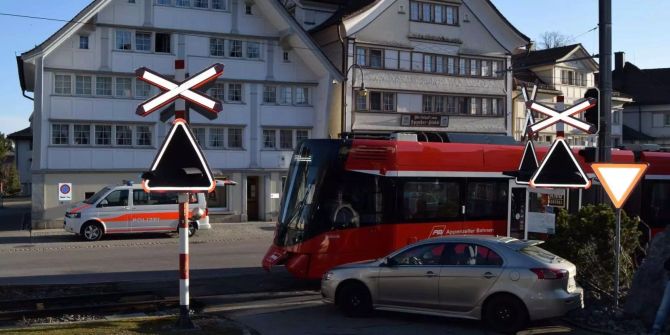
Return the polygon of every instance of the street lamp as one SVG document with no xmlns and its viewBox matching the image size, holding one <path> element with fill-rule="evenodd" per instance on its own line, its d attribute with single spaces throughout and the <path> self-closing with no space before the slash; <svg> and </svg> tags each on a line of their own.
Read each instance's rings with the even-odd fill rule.
<svg viewBox="0 0 670 335">
<path fill-rule="evenodd" d="M 345 136 L 347 127 L 347 107 L 346 109 L 347 104 L 346 100 L 347 94 L 345 94 L 347 85 L 345 84 L 342 88 L 342 101 L 341 124 L 341 136 Z M 361 85 L 358 91 L 358 96 L 363 97 L 367 97 L 369 92 L 364 83 L 364 74 L 362 66 L 355 63 L 350 66 L 345 73 L 345 81 L 348 80 L 348 75 L 352 68 L 358 68 L 361 74 Z M 355 76 L 352 80 L 352 88 L 354 88 L 355 82 Z M 353 110 L 352 112 L 352 119 L 353 117 Z M 355 100 L 353 103 L 355 104 Z"/>
<path fill-rule="evenodd" d="M 353 68 L 358 68 L 361 74 L 361 85 L 358 91 L 358 95 L 362 97 L 363 97 L 367 96 L 369 92 L 364 83 L 364 74 L 363 69 L 361 65 L 355 63 L 350 66 L 347 70 L 346 74 L 344 75 L 348 75 L 349 71 Z M 354 87 L 355 83 L 355 77 L 352 81 L 352 88 Z"/>
</svg>

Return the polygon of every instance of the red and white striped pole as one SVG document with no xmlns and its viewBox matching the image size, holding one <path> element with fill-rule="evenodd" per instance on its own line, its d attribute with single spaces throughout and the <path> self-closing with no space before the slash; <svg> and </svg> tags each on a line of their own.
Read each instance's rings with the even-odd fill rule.
<svg viewBox="0 0 670 335">
<path fill-rule="evenodd" d="M 190 319 L 189 298 L 189 224 L 188 220 L 189 216 L 189 192 L 184 192 L 178 194 L 179 212 L 179 246 L 180 250 L 179 259 L 179 273 L 180 283 L 179 287 L 180 295 L 180 313 L 176 328 L 183 329 L 193 329 L 194 325 Z M 175 101 L 175 119 L 183 119 L 188 122 L 188 113 L 183 99 L 179 99 Z M 176 81 L 181 82 L 185 80 L 185 64 L 184 60 L 175 60 L 175 77 Z"/>
<path fill-rule="evenodd" d="M 179 246 L 180 250 L 179 259 L 179 272 L 180 306 L 180 313 L 177 325 L 178 328 L 183 329 L 192 329 L 194 326 L 190 318 L 189 299 L 190 299 L 189 292 L 189 230 L 188 216 L 189 212 L 189 193 L 179 193 L 178 199 L 179 203 Z"/>
</svg>

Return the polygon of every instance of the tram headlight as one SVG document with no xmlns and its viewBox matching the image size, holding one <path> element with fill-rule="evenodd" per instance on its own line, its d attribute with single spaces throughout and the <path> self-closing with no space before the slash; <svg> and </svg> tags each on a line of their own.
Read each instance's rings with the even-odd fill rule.
<svg viewBox="0 0 670 335">
<path fill-rule="evenodd" d="M 324 281 L 331 280 L 334 274 L 332 274 L 334 273 L 329 271 L 324 274 L 322 278 Z"/>
</svg>

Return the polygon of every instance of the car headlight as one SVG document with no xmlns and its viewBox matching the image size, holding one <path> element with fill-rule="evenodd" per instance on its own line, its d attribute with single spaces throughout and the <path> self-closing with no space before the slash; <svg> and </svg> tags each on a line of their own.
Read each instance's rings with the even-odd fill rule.
<svg viewBox="0 0 670 335">
<path fill-rule="evenodd" d="M 66 213 L 65 216 L 69 218 L 81 218 L 81 213 L 79 212 L 75 213 Z"/>
<path fill-rule="evenodd" d="M 322 280 L 326 281 L 331 280 L 334 275 L 334 273 L 329 271 L 330 272 L 327 272 L 323 275 Z"/>
</svg>

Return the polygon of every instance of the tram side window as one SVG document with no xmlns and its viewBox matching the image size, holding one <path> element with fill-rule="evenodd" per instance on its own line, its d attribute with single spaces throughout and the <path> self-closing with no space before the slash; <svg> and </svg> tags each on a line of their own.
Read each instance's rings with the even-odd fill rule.
<svg viewBox="0 0 670 335">
<path fill-rule="evenodd" d="M 344 208 L 342 206 L 338 214 L 346 219 L 347 211 L 346 204 L 350 205 L 353 210 L 351 214 L 357 216 L 359 226 L 368 226 L 378 224 L 382 222 L 382 200 L 381 177 L 357 173 L 346 173 L 343 179 L 341 185 Z M 342 217 L 338 217 L 335 221 L 341 221 Z"/>
<path fill-rule="evenodd" d="M 329 179 L 322 184 L 323 196 L 319 201 L 322 205 L 318 206 L 317 216 L 313 222 L 321 222 L 328 225 L 327 230 L 344 229 L 375 225 L 382 223 L 383 209 L 382 177 L 355 172 L 346 172 L 338 179 Z"/>
<path fill-rule="evenodd" d="M 646 222 L 656 227 L 661 227 L 670 224 L 670 206 L 667 205 L 670 204 L 670 182 L 655 182 L 649 183 L 648 204 L 647 209 L 648 213 Z"/>
<path fill-rule="evenodd" d="M 508 185 L 507 181 L 470 181 L 469 179 L 467 189 L 466 215 L 469 220 L 476 219 L 505 219 L 507 211 Z"/>
<path fill-rule="evenodd" d="M 460 182 L 435 180 L 433 181 L 409 181 L 405 182 L 403 190 L 403 219 L 413 221 L 436 220 L 452 220 L 460 218 Z"/>
</svg>

